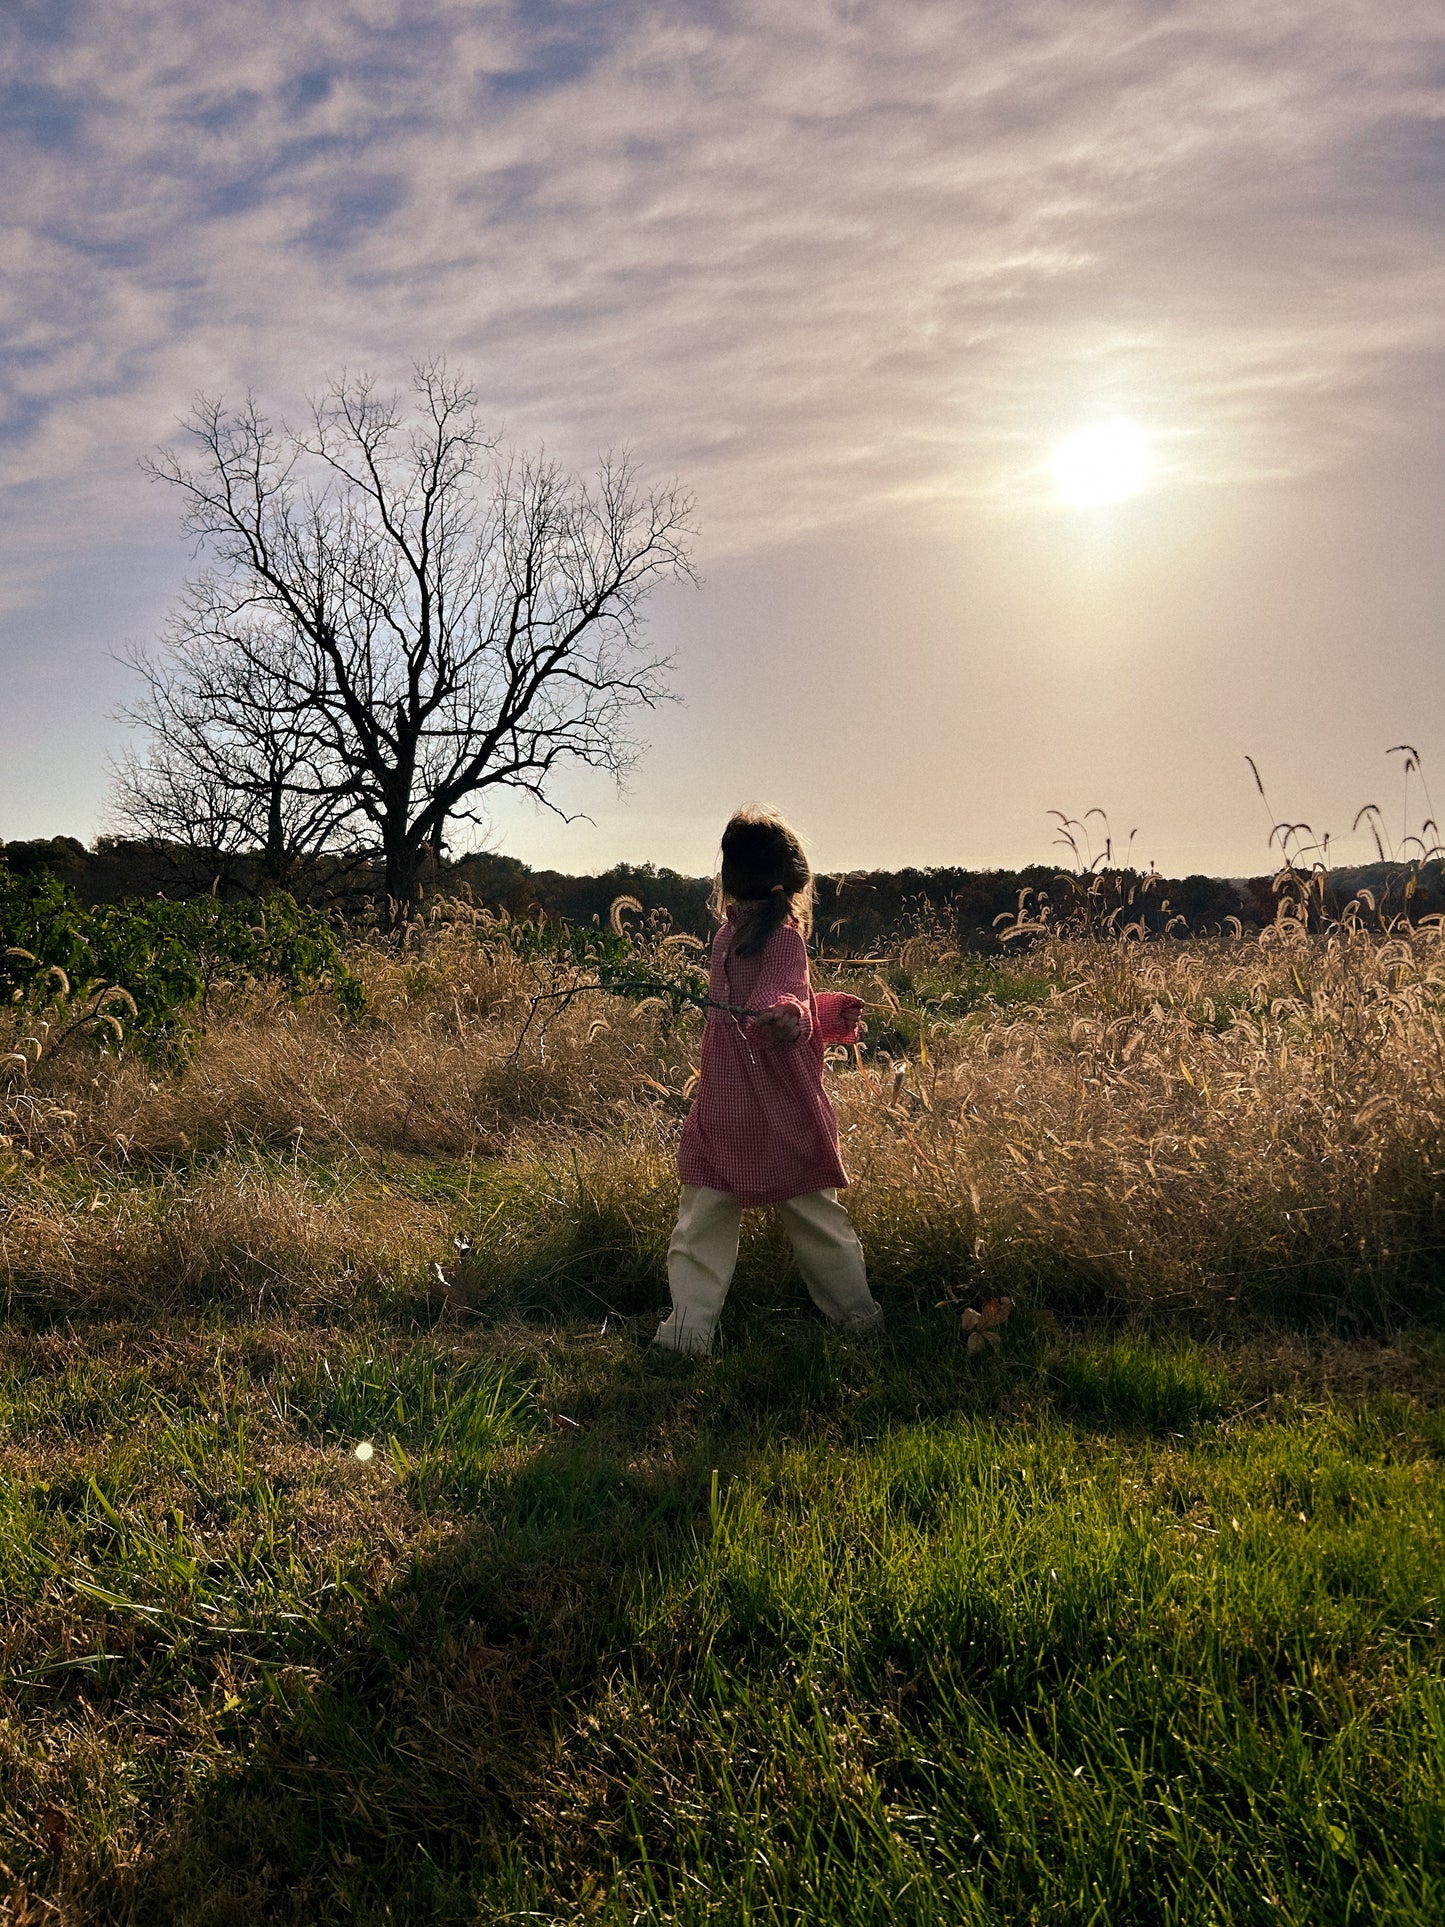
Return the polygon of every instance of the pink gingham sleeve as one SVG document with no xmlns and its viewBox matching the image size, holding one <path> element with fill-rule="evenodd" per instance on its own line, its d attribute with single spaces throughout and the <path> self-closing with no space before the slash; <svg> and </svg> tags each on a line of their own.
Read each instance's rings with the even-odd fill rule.
<svg viewBox="0 0 1445 1927">
<path fill-rule="evenodd" d="M 763 971 L 751 993 L 750 1006 L 760 1014 L 791 1006 L 797 1013 L 799 1021 L 798 1036 L 784 1045 L 759 1029 L 753 1018 L 746 1021 L 746 1030 L 751 1040 L 765 1047 L 791 1049 L 811 1038 L 813 1027 L 810 985 L 806 946 L 798 929 L 790 923 L 780 927 L 767 946 Z"/>
</svg>

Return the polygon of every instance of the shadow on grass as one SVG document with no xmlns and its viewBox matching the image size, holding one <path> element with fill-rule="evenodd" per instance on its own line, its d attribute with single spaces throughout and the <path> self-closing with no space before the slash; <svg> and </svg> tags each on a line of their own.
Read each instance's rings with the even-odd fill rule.
<svg viewBox="0 0 1445 1927">
<path fill-rule="evenodd" d="M 398 1462 L 415 1503 L 464 1522 L 349 1623 L 296 1645 L 288 1662 L 268 1668 L 225 1734 L 237 1763 L 197 1775 L 139 1864 L 112 1878 L 91 1905 L 98 1920 L 231 1923 L 477 1919 L 478 1893 L 507 1893 L 526 1912 L 554 1866 L 557 1892 L 572 1892 L 591 1853 L 635 1855 L 626 1791 L 597 1767 L 578 1776 L 589 1817 L 558 1814 L 557 1782 L 574 1774 L 565 1750 L 629 1660 L 629 1614 L 640 1582 L 706 1540 L 717 1492 L 772 1452 L 801 1442 L 854 1451 L 920 1420 L 1065 1418 L 1088 1430 L 1183 1429 L 1221 1410 L 1224 1384 L 1188 1346 L 1152 1351 L 1142 1338 L 1060 1354 L 1050 1333 L 1023 1316 L 1010 1327 L 1007 1355 L 968 1360 L 951 1313 L 905 1311 L 880 1343 L 841 1343 L 762 1285 L 740 1288 L 719 1353 L 707 1361 L 652 1360 L 635 1334 L 610 1344 L 573 1336 L 567 1382 L 525 1407 L 504 1387 L 435 1453 L 405 1417 L 420 1410 L 444 1433 L 452 1407 L 423 1345 L 388 1361 L 309 1373 L 291 1385 L 287 1410 L 312 1436 L 342 1443 L 399 1419 Z"/>
<path fill-rule="evenodd" d="M 1220 1367 L 1174 1328 L 1071 1339 L 1021 1310 L 1007 1326 L 1004 1355 L 967 1359 L 956 1314 L 897 1297 L 881 1342 L 842 1343 L 819 1327 L 774 1226 L 752 1229 L 715 1358 L 653 1361 L 644 1350 L 661 1302 L 663 1218 L 655 1212 L 632 1223 L 601 1213 L 494 1261 L 472 1320 L 441 1319 L 414 1291 L 360 1298 L 347 1313 L 356 1357 L 298 1368 L 294 1350 L 275 1362 L 275 1409 L 309 1443 L 342 1448 L 372 1436 L 414 1508 L 452 1521 L 448 1533 L 378 1596 L 275 1643 L 276 1658 L 242 1691 L 214 1750 L 159 1797 L 148 1852 L 86 1895 L 86 1918 L 119 1922 L 462 1921 L 505 1919 L 503 1905 L 538 1920 L 582 1920 L 603 1905 L 585 1886 L 589 1870 L 646 1856 L 639 1811 L 667 1803 L 671 1757 L 646 1789 L 611 1769 L 589 1736 L 636 1665 L 643 1712 L 666 1653 L 633 1654 L 637 1600 L 663 1568 L 698 1557 L 715 1523 L 715 1494 L 796 1445 L 854 1456 L 921 1421 L 985 1421 L 1140 1441 L 1209 1424 L 1235 1403 Z M 880 1688 L 866 1718 L 897 1718 L 895 1685 Z M 926 1466 L 908 1504 L 923 1518 L 935 1475 Z M 156 1691 L 132 1673 L 124 1698 L 127 1714 Z"/>
</svg>

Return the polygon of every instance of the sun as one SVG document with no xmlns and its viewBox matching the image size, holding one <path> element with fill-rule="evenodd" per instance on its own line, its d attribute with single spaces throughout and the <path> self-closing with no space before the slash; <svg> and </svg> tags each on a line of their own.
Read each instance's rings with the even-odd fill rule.
<svg viewBox="0 0 1445 1927">
<path fill-rule="evenodd" d="M 1061 500 L 1075 506 L 1097 506 L 1119 502 L 1138 493 L 1148 479 L 1150 468 L 1148 444 L 1142 430 L 1126 420 L 1114 420 L 1083 427 L 1068 437 L 1055 452 L 1050 465 Z"/>
</svg>

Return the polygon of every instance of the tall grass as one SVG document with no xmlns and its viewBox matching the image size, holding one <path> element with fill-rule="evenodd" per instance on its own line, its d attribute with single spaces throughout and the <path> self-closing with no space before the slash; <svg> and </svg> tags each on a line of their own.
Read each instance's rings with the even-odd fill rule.
<svg viewBox="0 0 1445 1927">
<path fill-rule="evenodd" d="M 1439 1302 L 1445 1130 L 1445 957 L 1437 927 L 1380 937 L 1348 924 L 1320 936 L 1288 921 L 1255 937 L 1170 945 L 1047 937 L 1026 954 L 986 968 L 916 939 L 891 970 L 820 973 L 870 997 L 871 1047 L 835 1056 L 833 1085 L 856 1213 L 879 1285 L 897 1294 L 1000 1292 L 1056 1310 L 1167 1308 L 1210 1317 L 1283 1310 L 1379 1330 Z M 368 993 L 365 1017 L 266 991 L 239 992 L 177 1076 L 123 1057 L 39 1063 L 11 1100 L 9 1184 L 19 1198 L 0 1256 L 16 1289 L 87 1292 L 96 1228 L 77 1226 L 66 1186 L 105 1198 L 128 1169 L 164 1170 L 191 1251 L 227 1237 L 204 1222 L 240 1194 L 260 1236 L 335 1244 L 337 1176 L 387 1261 L 422 1252 L 421 1215 L 395 1177 L 410 1159 L 485 1169 L 500 1160 L 550 1168 L 558 1228 L 602 1211 L 609 1250 L 628 1237 L 632 1197 L 655 1198 L 697 1061 L 700 1021 L 655 999 L 640 1003 L 590 992 L 565 1005 L 515 1049 L 534 995 L 558 974 L 466 925 L 443 927 L 414 955 L 364 947 L 352 962 Z M 143 1293 L 148 1233 L 127 1205 L 111 1239 L 116 1264 Z M 467 1218 L 455 1228 L 480 1235 L 473 1274 L 495 1273 L 487 1240 L 507 1235 L 507 1211 L 489 1229 Z M 267 1182 L 231 1180 L 237 1157 L 272 1160 Z M 652 1263 L 661 1198 L 640 1235 Z M 176 1260 L 152 1238 L 152 1277 Z"/>
<path fill-rule="evenodd" d="M 889 1087 L 876 1075 L 842 1088 L 866 1199 L 860 1209 L 909 1270 L 891 1213 L 928 1228 L 922 1266 L 935 1267 L 940 1241 L 986 1286 L 1065 1305 L 1286 1308 L 1385 1325 L 1401 1303 L 1415 1309 L 1438 1298 L 1445 1073 L 1441 1023 L 1445 968 L 1437 929 L 1381 941 L 1349 926 L 1319 938 L 1287 925 L 1255 939 L 1170 946 L 1049 940 L 1027 960 L 1052 981 L 1046 999 L 1000 1015 L 984 1010 L 944 1027 L 920 1023 L 914 1054 Z"/>
<path fill-rule="evenodd" d="M 568 964 L 460 923 L 354 953 L 365 1011 L 250 988 L 219 996 L 183 1072 L 80 1049 L 30 1059 L 7 1089 L 0 1197 L 0 1919 L 16 1922 L 307 1922 L 1146 1923 L 1433 1923 L 1445 1908 L 1441 1259 L 1442 952 L 1437 931 L 1313 933 L 1290 921 L 1262 937 L 1171 945 L 1050 936 L 986 966 L 922 937 L 881 965 L 818 972 L 870 998 L 870 1041 L 831 1066 L 856 1216 L 889 1326 L 876 1348 L 820 1332 L 775 1222 L 754 1213 L 713 1359 L 651 1361 L 676 1189 L 672 1144 L 696 1065 L 699 1023 L 668 1003 L 581 994 L 521 1036 L 536 994 L 568 982 Z M 1004 1291 L 1017 1301 L 1000 1353 L 969 1358 L 956 1310 Z"/>
</svg>

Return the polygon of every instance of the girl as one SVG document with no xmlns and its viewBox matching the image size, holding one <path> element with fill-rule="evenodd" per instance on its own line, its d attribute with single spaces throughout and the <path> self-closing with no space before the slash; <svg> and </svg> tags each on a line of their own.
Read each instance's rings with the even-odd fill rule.
<svg viewBox="0 0 1445 1927">
<path fill-rule="evenodd" d="M 788 1230 L 800 1269 L 816 1306 L 836 1325 L 851 1332 L 877 1329 L 883 1314 L 869 1292 L 862 1250 L 836 1193 L 848 1181 L 840 1161 L 836 1121 L 823 1089 L 824 1045 L 856 1041 L 862 1000 L 837 994 L 813 997 L 804 938 L 811 926 L 812 878 L 799 838 L 771 811 L 750 807 L 735 814 L 725 829 L 714 908 L 725 920 L 714 942 L 699 1086 L 680 1141 L 681 1210 L 668 1253 L 672 1309 L 654 1340 L 665 1351 L 707 1353 L 736 1265 L 742 1208 L 776 1205 Z"/>
</svg>

